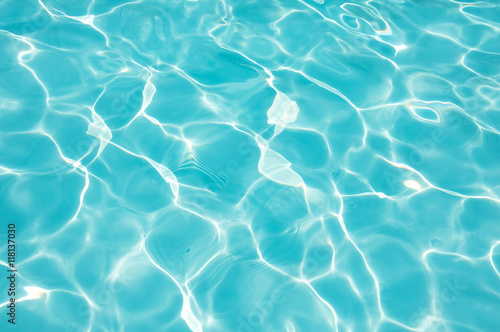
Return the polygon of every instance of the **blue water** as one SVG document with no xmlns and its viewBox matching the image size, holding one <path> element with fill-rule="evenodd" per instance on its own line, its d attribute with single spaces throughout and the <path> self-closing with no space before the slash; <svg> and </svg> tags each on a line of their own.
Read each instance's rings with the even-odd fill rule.
<svg viewBox="0 0 500 332">
<path fill-rule="evenodd" d="M 500 5 L 499 1 L 451 0 L 387 0 L 343 2 L 330 0 L 266 1 L 146 1 L 2 0 L 0 8 L 0 330 L 29 332 L 172 331 L 218 332 L 283 331 L 289 332 L 358 331 L 500 331 Z M 7 235 L 9 223 L 16 227 L 16 325 L 8 323 Z"/>
</svg>

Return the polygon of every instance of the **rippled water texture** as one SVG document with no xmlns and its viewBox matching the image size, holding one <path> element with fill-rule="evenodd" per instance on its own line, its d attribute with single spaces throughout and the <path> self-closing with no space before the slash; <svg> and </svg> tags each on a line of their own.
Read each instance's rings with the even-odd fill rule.
<svg viewBox="0 0 500 332">
<path fill-rule="evenodd" d="M 454 0 L 385 0 L 346 2 L 327 0 L 270 1 L 206 0 L 195 1 L 7 0 L 0 2 L 0 205 L 1 226 L 0 323 L 1 331 L 124 331 L 221 332 L 282 331 L 291 332 L 356 331 L 500 331 L 500 5 L 499 1 Z M 7 324 L 7 223 L 15 223 L 17 232 L 17 324 Z"/>
</svg>

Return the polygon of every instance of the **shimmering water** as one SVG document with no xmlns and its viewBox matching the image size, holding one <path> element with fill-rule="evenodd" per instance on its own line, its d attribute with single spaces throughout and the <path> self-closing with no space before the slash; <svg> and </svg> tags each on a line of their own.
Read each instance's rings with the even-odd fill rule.
<svg viewBox="0 0 500 332">
<path fill-rule="evenodd" d="M 500 331 L 500 3 L 496 1 L 456 0 L 300 1 L 143 1 L 5 0 L 0 3 L 0 264 L 1 331 L 174 331 L 289 331 Z M 7 322 L 7 224 L 16 224 L 17 312 L 15 327 Z"/>
</svg>

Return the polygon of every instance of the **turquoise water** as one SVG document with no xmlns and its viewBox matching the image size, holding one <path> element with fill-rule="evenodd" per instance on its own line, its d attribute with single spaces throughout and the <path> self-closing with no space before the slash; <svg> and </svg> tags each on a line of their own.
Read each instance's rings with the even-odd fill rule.
<svg viewBox="0 0 500 332">
<path fill-rule="evenodd" d="M 143 1 L 3 0 L 0 4 L 0 331 L 154 331 L 184 332 L 317 331 L 500 331 L 500 3 L 496 1 L 456 0 L 300 1 Z M 16 326 L 8 322 L 8 228 L 15 225 Z"/>
</svg>

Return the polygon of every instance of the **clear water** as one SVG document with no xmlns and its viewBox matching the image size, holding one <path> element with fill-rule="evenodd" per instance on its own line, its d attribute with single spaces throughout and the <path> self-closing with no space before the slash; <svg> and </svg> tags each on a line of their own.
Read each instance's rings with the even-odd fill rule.
<svg viewBox="0 0 500 332">
<path fill-rule="evenodd" d="M 194 1 L 5 0 L 0 3 L 0 195 L 1 240 L 0 331 L 288 331 L 500 331 L 500 7 L 499 2 L 467 0 L 371 1 Z M 17 225 L 17 314 L 15 327 L 7 322 L 7 224 Z"/>
</svg>

